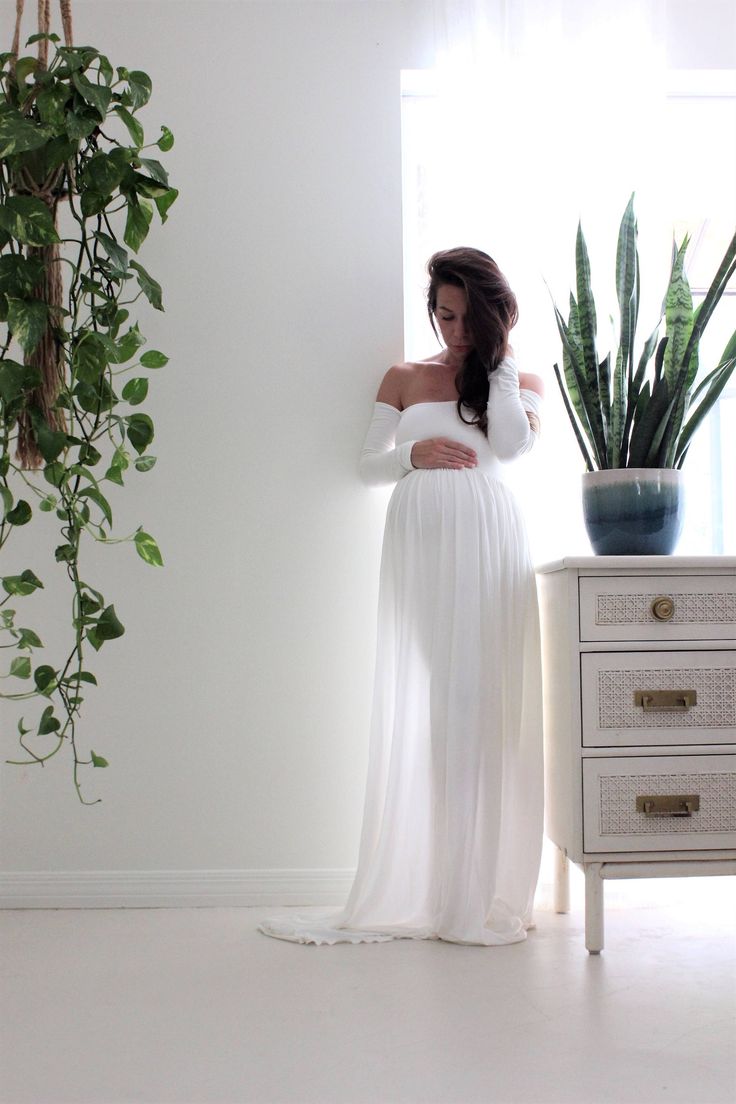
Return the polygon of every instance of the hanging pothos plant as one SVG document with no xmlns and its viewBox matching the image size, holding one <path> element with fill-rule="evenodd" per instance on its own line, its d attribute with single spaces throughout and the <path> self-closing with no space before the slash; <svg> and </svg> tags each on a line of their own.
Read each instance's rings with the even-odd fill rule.
<svg viewBox="0 0 736 1104">
<path fill-rule="evenodd" d="M 162 311 L 162 288 L 136 259 L 156 211 L 162 223 L 177 195 L 162 164 L 149 153 L 171 149 L 174 137 L 166 127 L 147 145 L 138 113 L 150 99 L 151 81 L 145 73 L 113 66 L 97 48 L 71 46 L 71 26 L 64 22 L 65 46 L 55 34 L 33 35 L 26 45 L 38 44 L 39 56 L 18 56 L 18 32 L 12 52 L 0 55 L 0 322 L 6 329 L 0 336 L 0 569 L 9 562 L 6 547 L 17 530 L 33 524 L 37 511 L 58 518 L 60 536 L 48 546 L 53 570 L 65 572 L 71 588 L 70 641 L 62 659 L 39 662 L 43 627 L 29 627 L 21 609 L 23 598 L 46 585 L 30 568 L 0 575 L 0 645 L 7 660 L 0 661 L 1 697 L 23 704 L 14 720 L 25 757 L 7 762 L 43 765 L 63 748 L 71 752 L 75 788 L 82 802 L 80 766 L 107 767 L 100 748 L 83 757 L 76 730 L 85 692 L 96 683 L 88 657 L 125 632 L 114 606 L 86 577 L 82 553 L 88 539 L 105 544 L 129 541 L 147 564 L 162 564 L 156 540 L 141 528 L 126 536 L 113 536 L 113 516 L 105 485 L 123 486 L 131 471 L 148 472 L 157 461 L 148 451 L 154 436 L 153 419 L 141 409 L 149 390 L 148 370 L 162 369 L 168 358 L 156 349 L 140 353 L 145 340 L 129 309 L 142 298 Z"/>
</svg>

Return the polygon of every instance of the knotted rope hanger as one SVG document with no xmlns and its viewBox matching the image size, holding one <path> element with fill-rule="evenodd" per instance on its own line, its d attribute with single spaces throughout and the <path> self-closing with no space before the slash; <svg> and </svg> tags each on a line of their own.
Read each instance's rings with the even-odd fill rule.
<svg viewBox="0 0 736 1104">
<path fill-rule="evenodd" d="M 62 347 L 54 331 L 54 322 L 59 319 L 63 293 L 59 245 L 55 243 L 41 247 L 28 246 L 27 256 L 39 258 L 44 266 L 44 274 L 40 284 L 34 289 L 33 297 L 45 302 L 49 308 L 49 317 L 45 332 L 36 348 L 24 357 L 24 364 L 38 368 L 42 382 L 30 394 L 29 407 L 37 411 L 52 429 L 61 430 L 65 428 L 63 414 L 53 408 L 59 394 L 63 370 Z M 66 165 L 61 165 L 42 180 L 37 180 L 26 168 L 13 174 L 11 184 L 14 194 L 36 197 L 45 204 L 56 227 L 58 202 L 62 198 Z M 38 447 L 30 413 L 27 409 L 18 418 L 17 456 L 23 468 L 39 468 L 44 462 Z M 71 0 L 59 0 L 65 45 L 70 48 L 73 44 Z M 50 0 L 38 0 L 38 33 L 46 35 L 50 34 L 51 11 Z M 16 19 L 12 50 L 15 60 L 19 55 L 21 27 L 25 0 L 16 0 Z M 48 37 L 38 39 L 38 69 L 48 69 Z"/>
<path fill-rule="evenodd" d="M 64 37 L 66 46 L 73 46 L 73 35 L 71 5 L 71 0 L 59 0 Z M 38 33 L 43 34 L 50 34 L 50 0 L 38 0 Z M 16 16 L 15 31 L 11 51 L 17 58 L 20 44 L 20 32 L 24 9 L 25 0 L 16 0 Z M 48 62 L 48 39 L 40 39 L 38 45 L 38 55 L 40 68 L 46 69 Z"/>
</svg>

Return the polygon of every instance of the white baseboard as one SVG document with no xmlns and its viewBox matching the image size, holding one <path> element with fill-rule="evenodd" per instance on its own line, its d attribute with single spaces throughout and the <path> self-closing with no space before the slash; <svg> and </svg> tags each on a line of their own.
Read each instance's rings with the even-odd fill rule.
<svg viewBox="0 0 736 1104">
<path fill-rule="evenodd" d="M 253 870 L 115 871 L 21 871 L 0 872 L 0 909 L 190 908 L 195 907 L 320 906 L 341 907 L 348 897 L 356 871 L 349 869 L 257 869 Z M 692 899 L 691 879 L 658 879 L 654 882 L 623 881 L 606 884 L 606 905 L 610 908 L 645 908 Z M 535 909 L 553 911 L 553 887 L 548 871 L 543 871 L 536 891 Z M 706 890 L 733 895 L 735 878 L 704 878 L 699 880 L 698 897 L 705 899 Z M 573 867 L 571 879 L 572 911 L 581 911 L 583 903 L 582 874 Z"/>
<path fill-rule="evenodd" d="M 354 876 L 354 870 L 331 870 L 276 869 L 270 870 L 102 871 L 25 871 L 0 873 L 0 908 L 139 908 L 222 907 L 343 905 L 348 896 Z"/>
<path fill-rule="evenodd" d="M 342 906 L 348 898 L 355 873 L 352 869 L 257 869 L 253 870 L 117 871 L 13 871 L 0 873 L 0 909 L 235 907 L 274 906 Z M 538 886 L 535 904 L 537 908 L 551 909 L 552 886 L 543 879 Z"/>
</svg>

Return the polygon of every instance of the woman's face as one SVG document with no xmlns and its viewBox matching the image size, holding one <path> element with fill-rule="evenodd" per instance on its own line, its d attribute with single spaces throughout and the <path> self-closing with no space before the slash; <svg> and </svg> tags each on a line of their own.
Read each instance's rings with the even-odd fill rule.
<svg viewBox="0 0 736 1104">
<path fill-rule="evenodd" d="M 467 307 L 467 297 L 464 289 L 444 283 L 438 287 L 436 306 L 434 313 L 443 341 L 447 348 L 451 361 L 460 364 L 472 349 L 472 340 L 466 323 Z"/>
</svg>

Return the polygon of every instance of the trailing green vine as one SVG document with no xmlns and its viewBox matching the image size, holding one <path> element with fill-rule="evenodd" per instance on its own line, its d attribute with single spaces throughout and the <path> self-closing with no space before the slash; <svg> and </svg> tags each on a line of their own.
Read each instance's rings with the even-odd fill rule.
<svg viewBox="0 0 736 1104">
<path fill-rule="evenodd" d="M 154 437 L 154 422 L 142 408 L 149 392 L 149 372 L 166 366 L 167 356 L 156 350 L 141 352 L 145 340 L 130 310 L 141 298 L 162 311 L 162 288 L 136 259 L 156 212 L 163 223 L 177 195 L 161 162 L 148 153 L 171 149 L 174 139 L 167 127 L 148 145 L 138 115 L 151 96 L 151 80 L 144 72 L 116 68 L 94 47 L 60 46 L 57 35 L 33 35 L 26 45 L 47 41 L 54 48 L 48 67 L 36 57 L 0 54 L 0 324 L 0 534 L 1 559 L 7 564 L 6 544 L 17 530 L 34 522 L 36 511 L 57 517 L 60 536 L 48 555 L 67 575 L 71 588 L 71 635 L 68 652 L 61 662 L 37 663 L 42 637 L 14 607 L 45 585 L 30 568 L 0 576 L 0 666 L 0 698 L 28 704 L 16 725 L 23 758 L 7 760 L 18 765 L 44 765 L 64 748 L 71 750 L 75 790 L 84 804 L 79 768 L 109 765 L 97 750 L 82 756 L 77 728 L 85 693 L 97 683 L 88 663 L 90 655 L 125 632 L 114 605 L 86 579 L 81 555 L 87 541 L 108 544 L 130 541 L 147 565 L 163 563 L 156 540 L 142 528 L 121 537 L 113 535 L 113 515 L 107 485 L 123 486 L 131 471 L 148 472 L 157 461 L 148 451 Z M 60 301 L 49 289 L 62 273 Z M 48 363 L 54 377 L 49 397 Z M 63 230 L 56 228 L 56 205 Z M 41 714 L 29 719 L 34 704 Z"/>
</svg>

